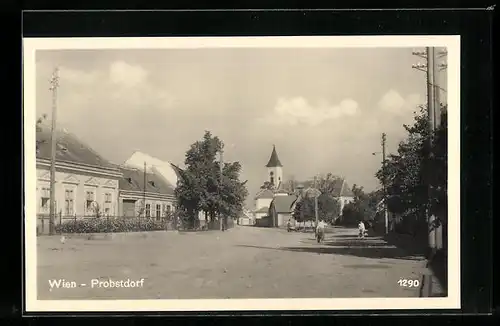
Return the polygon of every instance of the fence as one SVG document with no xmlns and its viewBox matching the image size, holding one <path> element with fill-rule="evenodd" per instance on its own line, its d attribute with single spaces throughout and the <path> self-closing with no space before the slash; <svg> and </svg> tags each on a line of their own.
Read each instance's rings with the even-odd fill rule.
<svg viewBox="0 0 500 326">
<path fill-rule="evenodd" d="M 208 221 L 208 222 L 204 220 L 199 219 L 201 220 L 196 221 L 193 229 L 198 230 L 196 229 L 207 230 L 220 230 L 220 224 L 219 220 Z M 234 220 L 229 218 L 224 223 L 224 225 L 225 229 L 229 229 L 233 228 L 235 224 Z M 182 226 L 179 228 L 183 228 Z"/>
<path fill-rule="evenodd" d="M 97 218 L 107 223 L 111 224 L 113 220 L 119 219 L 132 220 L 150 220 L 164 223 L 165 230 L 186 229 L 181 223 L 177 223 L 176 219 L 165 220 L 164 218 L 148 217 L 135 217 L 113 216 L 102 216 Z M 96 219 L 96 216 L 87 216 L 75 215 L 69 216 L 58 213 L 54 221 L 54 230 L 57 234 L 58 227 L 65 223 L 75 221 L 89 219 Z M 50 216 L 46 214 L 37 216 L 37 235 L 49 235 L 50 231 Z M 194 228 L 200 230 L 219 230 L 220 226 L 219 221 L 206 222 L 205 220 L 198 220 Z M 225 225 L 225 229 L 229 229 L 234 227 L 234 223 L 233 219 L 227 219 Z"/>
</svg>

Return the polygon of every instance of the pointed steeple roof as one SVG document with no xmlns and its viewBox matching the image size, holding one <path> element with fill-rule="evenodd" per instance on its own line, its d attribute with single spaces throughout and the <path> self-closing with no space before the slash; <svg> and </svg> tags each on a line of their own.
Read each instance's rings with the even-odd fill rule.
<svg viewBox="0 0 500 326">
<path fill-rule="evenodd" d="M 267 163 L 266 167 L 281 167 L 283 166 L 280 161 L 277 154 L 276 149 L 274 144 L 273 146 L 273 150 L 270 158 L 268 163 Z"/>
</svg>

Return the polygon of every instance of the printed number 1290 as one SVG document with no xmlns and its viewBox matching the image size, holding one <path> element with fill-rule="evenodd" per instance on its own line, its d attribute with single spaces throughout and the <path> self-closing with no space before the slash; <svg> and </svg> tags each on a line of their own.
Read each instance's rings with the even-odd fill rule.
<svg viewBox="0 0 500 326">
<path fill-rule="evenodd" d="M 419 280 L 399 279 L 397 283 L 398 283 L 399 286 L 404 287 L 419 287 L 420 283 Z"/>
</svg>

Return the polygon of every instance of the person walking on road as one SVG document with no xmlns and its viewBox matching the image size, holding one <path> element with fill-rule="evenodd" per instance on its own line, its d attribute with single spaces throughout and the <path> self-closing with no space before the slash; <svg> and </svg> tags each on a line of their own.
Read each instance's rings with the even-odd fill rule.
<svg viewBox="0 0 500 326">
<path fill-rule="evenodd" d="M 316 228 L 316 234 L 317 242 L 320 243 L 324 240 L 324 236 L 325 228 L 326 225 L 323 220 L 320 220 Z"/>
<path fill-rule="evenodd" d="M 364 222 L 360 220 L 358 226 L 359 233 L 358 237 L 364 239 L 365 237 L 366 230 Z"/>
</svg>

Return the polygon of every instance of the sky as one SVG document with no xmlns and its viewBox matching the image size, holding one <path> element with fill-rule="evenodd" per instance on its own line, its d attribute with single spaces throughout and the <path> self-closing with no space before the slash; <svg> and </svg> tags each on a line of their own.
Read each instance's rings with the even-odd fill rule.
<svg viewBox="0 0 500 326">
<path fill-rule="evenodd" d="M 166 161 L 183 166 L 186 151 L 192 143 L 202 138 L 205 130 L 209 130 L 225 142 L 224 160 L 239 161 L 243 167 L 241 179 L 246 180 L 251 200 L 268 175 L 265 166 L 275 145 L 283 167 L 284 178 L 304 179 L 329 172 L 344 177 L 350 185 L 356 184 L 370 191 L 380 186 L 374 175 L 381 164 L 381 155 L 372 152 L 381 152 L 381 133 L 387 133 L 387 154 L 396 151 L 398 143 L 407 136 L 402 124 L 412 122 L 417 106 L 426 102 L 426 86 L 425 73 L 412 68 L 412 64 L 422 60 L 412 54 L 413 48 L 383 48 L 267 49 L 263 48 L 239 49 L 202 49 L 115 50 L 37 50 L 36 55 L 36 101 L 38 117 L 45 113 L 51 118 L 52 97 L 49 82 L 54 66 L 60 67 L 60 80 L 57 99 L 57 125 L 73 133 L 107 159 L 115 163 L 123 163 L 136 149 Z M 445 85 L 445 72 L 440 72 L 439 81 Z"/>
</svg>

